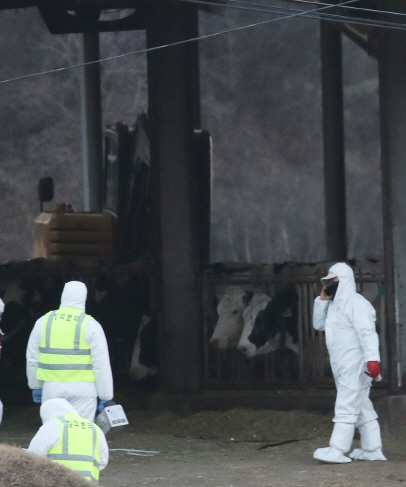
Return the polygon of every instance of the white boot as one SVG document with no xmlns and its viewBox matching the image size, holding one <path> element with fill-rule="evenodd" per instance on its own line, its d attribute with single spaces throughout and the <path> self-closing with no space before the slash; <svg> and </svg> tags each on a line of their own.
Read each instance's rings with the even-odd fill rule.
<svg viewBox="0 0 406 487">
<path fill-rule="evenodd" d="M 330 441 L 330 447 L 320 448 L 314 452 L 313 457 L 317 460 L 327 463 L 350 463 L 351 459 L 345 456 L 344 453 L 348 452 L 351 446 L 355 428 L 354 424 L 344 423 L 335 423 L 332 435 Z"/>
<path fill-rule="evenodd" d="M 382 461 L 386 461 L 386 459 L 382 452 L 382 444 L 379 424 L 377 420 L 374 420 L 362 425 L 358 427 L 361 437 L 361 448 L 355 449 L 350 455 L 351 458 L 355 460 L 361 460 L 374 461 L 378 460 Z"/>
<path fill-rule="evenodd" d="M 324 448 L 319 448 L 314 452 L 313 457 L 317 460 L 326 463 L 350 463 L 351 459 L 347 457 L 339 450 L 333 447 L 326 447 Z"/>
<path fill-rule="evenodd" d="M 377 460 L 381 461 L 385 461 L 387 460 L 385 456 L 383 455 L 381 447 L 373 451 L 368 451 L 361 449 L 363 448 L 357 448 L 359 449 L 354 449 L 352 453 L 349 455 L 352 459 L 357 460 L 377 461 Z"/>
</svg>

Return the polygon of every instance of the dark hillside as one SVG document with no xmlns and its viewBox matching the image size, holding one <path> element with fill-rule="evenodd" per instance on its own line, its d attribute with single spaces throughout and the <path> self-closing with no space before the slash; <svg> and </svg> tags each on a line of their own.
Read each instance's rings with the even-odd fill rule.
<svg viewBox="0 0 406 487">
<path fill-rule="evenodd" d="M 321 100 L 318 22 L 312 20 L 295 18 L 281 21 L 201 41 L 202 126 L 213 134 L 213 181 L 212 260 L 236 260 L 256 262 L 272 262 L 288 260 L 312 261 L 324 259 Z M 1 213 L 0 262 L 30 257 L 32 245 L 32 223 L 40 209 L 35 197 L 38 177 L 49 175 L 55 178 L 56 202 L 71 202 L 75 209 L 82 209 L 82 182 L 79 83 L 79 70 L 68 71 L 0 85 L 0 175 Z M 379 258 L 382 253 L 379 159 L 377 75 L 376 63 L 351 42 L 344 40 L 345 101 L 347 156 L 349 248 L 350 256 Z M 13 12 L 0 11 L 0 80 L 78 62 L 79 35 L 53 36 L 49 34 L 35 8 Z M 137 114 L 147 108 L 145 55 L 138 55 L 105 63 L 102 67 L 104 123 L 133 122 Z M 263 15 L 224 9 L 218 13 L 201 13 L 201 34 L 210 33 L 263 20 Z M 101 52 L 103 57 L 139 49 L 146 45 L 143 32 L 101 34 Z"/>
</svg>

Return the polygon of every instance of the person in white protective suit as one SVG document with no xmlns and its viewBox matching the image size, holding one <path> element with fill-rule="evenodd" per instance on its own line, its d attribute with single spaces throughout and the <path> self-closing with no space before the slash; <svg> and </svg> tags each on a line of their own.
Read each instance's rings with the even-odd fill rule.
<svg viewBox="0 0 406 487">
<path fill-rule="evenodd" d="M 28 385 L 33 391 L 33 401 L 40 403 L 55 398 L 64 398 L 77 410 L 80 415 L 92 422 L 94 421 L 98 396 L 101 404 L 113 398 L 113 382 L 106 337 L 100 324 L 93 318 L 85 313 L 85 306 L 87 295 L 87 289 L 85 283 L 72 281 L 65 284 L 61 298 L 61 304 L 59 309 L 48 313 L 37 320 L 29 338 L 27 349 L 27 371 Z"/>
<path fill-rule="evenodd" d="M 49 399 L 41 405 L 40 413 L 43 424 L 29 444 L 28 451 L 40 456 L 45 456 L 58 463 L 78 473 L 88 480 L 98 481 L 99 477 L 99 471 L 107 466 L 109 458 L 109 450 L 105 436 L 98 426 L 81 417 L 72 405 L 64 399 Z"/>
<path fill-rule="evenodd" d="M 313 325 L 316 330 L 324 330 L 337 392 L 335 407 L 334 426 L 329 447 L 316 449 L 313 456 L 317 460 L 329 463 L 351 463 L 351 458 L 357 460 L 387 460 L 382 452 L 381 434 L 377 416 L 369 396 L 372 379 L 380 377 L 380 366 L 379 341 L 375 326 L 376 315 L 373 306 L 364 297 L 357 293 L 353 270 L 346 263 L 337 263 L 331 267 L 327 276 L 322 279 L 323 289 L 320 296 L 315 298 L 313 316 Z M 361 438 L 361 448 L 355 449 L 348 457 L 344 455 L 351 449 L 355 427 L 359 430 Z"/>
<path fill-rule="evenodd" d="M 4 311 L 5 305 L 2 299 L 0 297 L 0 320 L 1 322 L 1 318 Z M 3 413 L 3 404 L 1 400 L 0 401 L 0 424 L 2 423 Z M 4 334 L 0 328 L 0 335 L 4 335 Z M 0 354 L 1 352 L 1 344 L 0 346 Z"/>
</svg>

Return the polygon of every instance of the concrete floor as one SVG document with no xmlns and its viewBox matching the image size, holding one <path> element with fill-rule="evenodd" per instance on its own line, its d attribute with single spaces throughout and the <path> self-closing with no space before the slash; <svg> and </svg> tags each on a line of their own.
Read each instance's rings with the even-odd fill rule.
<svg viewBox="0 0 406 487">
<path fill-rule="evenodd" d="M 223 411 L 185 411 L 181 414 L 163 410 L 147 411 L 135 406 L 133 402 L 125 399 L 125 394 L 122 400 L 131 423 L 109 443 L 110 449 L 125 448 L 160 452 L 156 455 L 147 457 L 129 455 L 125 452 L 111 450 L 109 466 L 101 473 L 100 483 L 106 487 L 142 485 L 192 487 L 257 487 L 262 486 L 361 487 L 406 485 L 406 437 L 401 435 L 384 439 L 384 450 L 389 462 L 355 462 L 344 465 L 323 465 L 312 459 L 312 453 L 318 447 L 327 446 L 332 427 L 331 421 L 332 411 L 317 412 L 311 409 L 304 410 L 276 411 L 269 408 L 244 409 L 234 408 Z M 6 405 L 3 423 L 0 428 L 0 442 L 25 447 L 40 426 L 39 407 L 31 403 L 10 406 Z M 155 405 L 162 402 L 166 398 L 155 399 Z M 172 403 L 166 409 L 176 409 Z M 354 447 L 360 442 L 356 438 Z M 295 441 L 274 446 L 291 440 Z"/>
</svg>

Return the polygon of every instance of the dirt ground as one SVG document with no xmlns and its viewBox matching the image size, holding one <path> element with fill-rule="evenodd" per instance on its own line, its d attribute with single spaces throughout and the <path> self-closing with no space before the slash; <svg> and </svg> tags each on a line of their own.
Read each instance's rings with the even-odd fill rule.
<svg viewBox="0 0 406 487">
<path fill-rule="evenodd" d="M 312 459 L 312 452 L 318 447 L 327 446 L 332 426 L 332 414 L 306 411 L 285 411 L 234 409 L 222 412 L 206 411 L 182 416 L 169 412 L 149 412 L 129 408 L 127 412 L 130 423 L 109 442 L 110 449 L 123 448 L 160 452 L 152 456 L 133 456 L 121 451 L 111 451 L 109 465 L 101 474 L 100 484 L 107 487 L 152 485 L 156 487 L 166 486 L 191 487 L 301 486 L 322 487 L 339 487 L 406 486 L 406 437 L 384 438 L 384 450 L 389 462 L 355 462 L 344 465 L 324 465 Z M 37 405 L 6 409 L 0 432 L 0 442 L 26 447 L 40 425 Z M 354 447 L 360 442 L 356 438 Z"/>
</svg>

